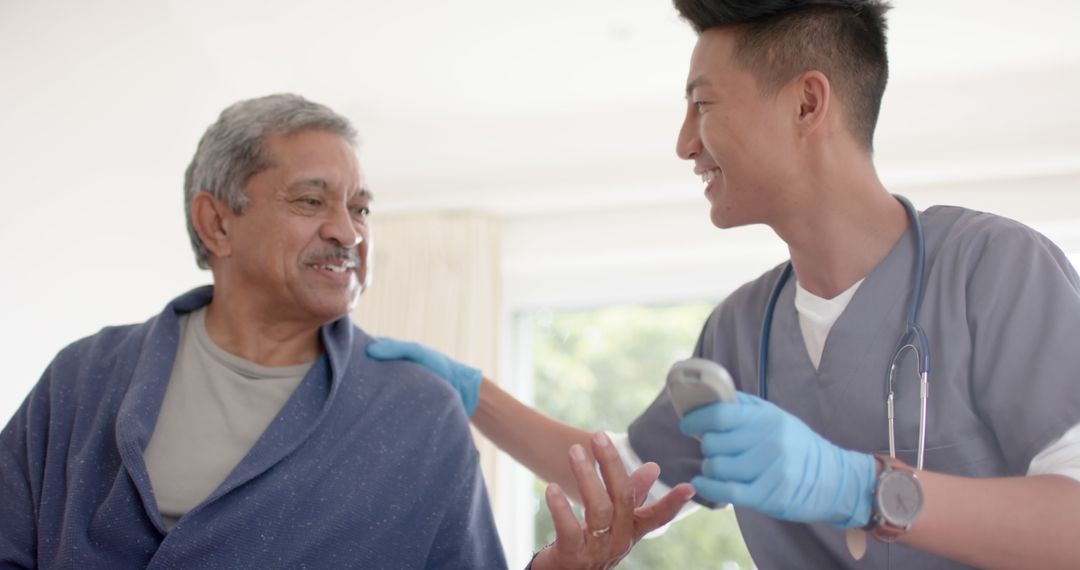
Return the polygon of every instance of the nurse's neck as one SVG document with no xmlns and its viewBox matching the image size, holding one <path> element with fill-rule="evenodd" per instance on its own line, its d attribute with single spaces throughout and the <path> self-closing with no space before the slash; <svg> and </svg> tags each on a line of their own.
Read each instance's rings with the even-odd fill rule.
<svg viewBox="0 0 1080 570">
<path fill-rule="evenodd" d="M 853 136 L 835 113 L 832 121 L 804 125 L 794 149 L 774 171 L 773 191 L 765 194 L 770 200 L 767 223 L 787 243 L 797 280 L 809 293 L 831 300 L 871 273 L 888 255 L 909 224 L 905 208 L 885 188 L 878 177 L 871 152 Z"/>
<path fill-rule="evenodd" d="M 805 204 L 801 215 L 782 227 L 774 225 L 774 229 L 788 245 L 796 278 L 803 288 L 821 298 L 830 299 L 845 291 L 860 280 L 868 276 L 888 255 L 910 224 L 903 206 L 878 183 L 877 187 L 863 188 L 847 192 L 819 193 L 812 204 Z"/>
</svg>

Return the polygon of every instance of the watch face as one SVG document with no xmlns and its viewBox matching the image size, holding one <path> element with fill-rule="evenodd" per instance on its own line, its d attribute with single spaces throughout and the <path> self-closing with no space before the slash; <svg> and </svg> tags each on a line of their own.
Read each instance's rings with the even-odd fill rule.
<svg viewBox="0 0 1080 570">
<path fill-rule="evenodd" d="M 900 527 L 907 527 L 914 521 L 921 509 L 923 501 L 923 497 L 920 485 L 914 475 L 904 471 L 892 470 L 882 475 L 879 484 L 877 499 L 878 505 L 878 511 L 887 523 Z"/>
</svg>

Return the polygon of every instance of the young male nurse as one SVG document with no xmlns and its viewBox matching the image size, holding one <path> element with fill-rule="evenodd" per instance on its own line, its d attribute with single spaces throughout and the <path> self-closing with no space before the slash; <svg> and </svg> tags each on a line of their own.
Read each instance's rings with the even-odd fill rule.
<svg viewBox="0 0 1080 570">
<path fill-rule="evenodd" d="M 1080 329 L 1080 278 L 1059 249 L 1035 231 L 1011 220 L 951 206 L 910 212 L 878 179 L 872 156 L 873 133 L 887 77 L 885 2 L 870 0 L 769 1 L 675 0 L 676 7 L 699 34 L 686 85 L 687 109 L 676 150 L 703 179 L 714 225 L 721 228 L 766 223 L 789 247 L 792 276 L 784 281 L 786 262 L 740 288 L 717 307 L 706 323 L 694 353 L 727 366 L 741 391 L 737 403 L 710 405 L 679 420 L 664 392 L 614 443 L 628 466 L 655 461 L 667 486 L 692 481 L 702 505 L 733 504 L 748 546 L 759 568 L 905 567 L 1080 568 Z M 540 476 L 575 492 L 563 459 L 567 448 L 582 449 L 589 435 L 530 410 L 462 366 L 419 346 L 388 341 L 372 346 L 373 356 L 408 358 L 440 370 L 476 408 L 471 420 L 492 440 Z M 890 362 L 909 326 L 911 306 L 919 306 L 914 322 L 925 331 L 930 365 L 922 470 L 917 468 L 920 443 L 920 386 L 912 350 L 901 353 L 895 391 L 895 458 L 890 457 L 885 388 Z M 766 346 L 760 341 L 774 289 L 777 293 Z"/>
</svg>

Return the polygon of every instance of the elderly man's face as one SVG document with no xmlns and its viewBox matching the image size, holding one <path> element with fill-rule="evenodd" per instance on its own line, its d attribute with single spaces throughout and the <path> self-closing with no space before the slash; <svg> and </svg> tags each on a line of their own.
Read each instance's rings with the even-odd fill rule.
<svg viewBox="0 0 1080 570">
<path fill-rule="evenodd" d="M 344 315 L 354 307 L 366 282 L 369 247 L 368 213 L 371 196 L 368 192 L 353 148 L 337 134 L 319 130 L 306 130 L 288 134 L 269 136 L 263 141 L 273 161 L 271 166 L 251 178 L 243 189 L 252 201 L 245 213 L 232 219 L 230 276 L 231 289 L 257 303 L 266 312 L 281 320 L 326 323 Z"/>
</svg>

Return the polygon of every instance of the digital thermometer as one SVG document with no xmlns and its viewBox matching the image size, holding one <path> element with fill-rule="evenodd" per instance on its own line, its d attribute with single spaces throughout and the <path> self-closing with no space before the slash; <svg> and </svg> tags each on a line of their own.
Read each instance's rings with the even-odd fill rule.
<svg viewBox="0 0 1080 570">
<path fill-rule="evenodd" d="M 716 402 L 732 402 L 736 400 L 736 390 L 731 376 L 724 367 L 710 360 L 699 358 L 691 358 L 673 363 L 666 380 L 668 396 L 680 417 L 699 407 Z"/>
</svg>

